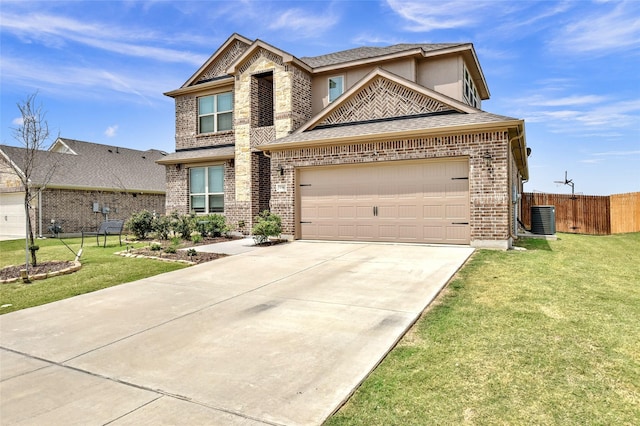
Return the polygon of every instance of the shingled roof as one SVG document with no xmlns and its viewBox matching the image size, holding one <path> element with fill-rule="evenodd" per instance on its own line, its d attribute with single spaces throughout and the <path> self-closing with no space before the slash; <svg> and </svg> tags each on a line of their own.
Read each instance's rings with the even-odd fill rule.
<svg viewBox="0 0 640 426">
<path fill-rule="evenodd" d="M 165 168 L 155 162 L 166 155 L 161 151 L 152 149 L 144 151 L 75 140 L 71 139 L 59 138 L 55 144 L 64 143 L 72 152 L 63 153 L 43 150 L 36 152 L 36 162 L 37 168 L 33 170 L 31 178 L 34 185 L 39 186 L 45 183 L 52 188 L 60 188 L 165 193 Z M 27 150 L 23 148 L 4 145 L 0 145 L 0 150 L 22 170 L 24 166 Z M 52 178 L 45 182 L 47 174 L 54 167 Z"/>
<path fill-rule="evenodd" d="M 418 49 L 422 49 L 423 53 L 463 45 L 466 43 L 437 43 L 435 44 L 399 44 L 382 47 L 361 47 L 322 55 L 313 57 L 303 57 L 299 59 L 313 68 L 328 66 L 365 59 L 377 58 L 383 56 Z"/>
<path fill-rule="evenodd" d="M 436 113 L 419 116 L 397 117 L 397 118 L 319 127 L 299 133 L 295 133 L 259 146 L 260 150 L 281 149 L 293 146 L 312 144 L 320 142 L 324 145 L 334 142 L 343 144 L 345 139 L 354 139 L 363 138 L 369 140 L 374 138 L 385 139 L 394 134 L 410 134 L 414 133 L 426 135 L 458 128 L 469 127 L 478 128 L 483 126 L 491 126 L 508 123 L 516 123 L 521 121 L 517 119 L 485 112 L 480 112 L 472 114 L 467 114 L 450 111 L 445 113 Z"/>
</svg>

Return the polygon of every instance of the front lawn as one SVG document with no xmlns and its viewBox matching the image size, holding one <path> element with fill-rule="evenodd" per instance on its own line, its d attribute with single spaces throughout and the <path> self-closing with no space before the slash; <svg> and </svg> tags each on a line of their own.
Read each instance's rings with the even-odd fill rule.
<svg viewBox="0 0 640 426">
<path fill-rule="evenodd" d="M 125 250 L 125 246 L 120 247 L 115 236 L 108 239 L 106 248 L 96 246 L 95 238 L 86 239 L 81 259 L 82 267 L 79 271 L 71 274 L 35 281 L 30 284 L 17 283 L 0 284 L 0 310 L 0 314 L 39 305 L 120 284 L 171 271 L 185 267 L 184 263 L 171 263 L 148 259 L 126 258 L 113 254 L 118 251 Z M 38 261 L 59 260 L 73 260 L 76 256 L 57 239 L 44 239 L 37 242 L 40 248 L 38 252 Z M 25 247 L 24 240 L 0 241 L 0 268 L 10 265 L 25 264 Z M 81 246 L 81 238 L 72 238 L 63 240 L 76 253 Z M 132 247 L 141 247 L 145 244 L 139 243 Z"/>
<path fill-rule="evenodd" d="M 583 425 L 587 424 L 640 425 L 640 233 L 606 236 L 559 234 L 558 241 L 526 240 L 522 243 L 528 251 L 477 251 L 434 303 L 339 412 L 327 421 L 327 425 L 417 425 L 490 424 Z"/>
</svg>

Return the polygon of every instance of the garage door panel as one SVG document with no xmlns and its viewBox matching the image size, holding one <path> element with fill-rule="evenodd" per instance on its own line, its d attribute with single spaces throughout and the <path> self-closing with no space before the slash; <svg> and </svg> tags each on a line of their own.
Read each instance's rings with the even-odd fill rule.
<svg viewBox="0 0 640 426">
<path fill-rule="evenodd" d="M 24 238 L 25 233 L 26 219 L 24 204 L 24 192 L 19 193 L 6 193 L 0 194 L 0 235 L 10 237 L 20 237 Z"/>
<path fill-rule="evenodd" d="M 313 227 L 301 226 L 301 237 L 344 240 L 424 242 L 469 244 L 469 226 L 468 159 L 451 160 L 397 161 L 362 165 L 347 165 L 324 168 L 300 169 L 300 180 L 312 186 L 322 182 L 322 190 L 310 191 L 300 190 L 302 221 L 333 221 L 336 226 L 325 225 Z M 314 237 L 309 233 L 312 229 L 316 229 Z M 453 222 L 466 223 L 466 225 L 454 225 Z M 328 204 L 334 204 L 334 209 L 329 208 Z"/>
</svg>

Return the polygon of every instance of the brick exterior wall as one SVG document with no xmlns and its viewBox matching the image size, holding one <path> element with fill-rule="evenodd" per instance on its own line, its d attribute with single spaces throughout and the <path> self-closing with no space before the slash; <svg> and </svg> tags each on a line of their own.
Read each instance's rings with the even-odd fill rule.
<svg viewBox="0 0 640 426">
<path fill-rule="evenodd" d="M 165 215 L 165 194 L 129 193 L 101 191 L 89 191 L 58 189 L 47 189 L 42 192 L 42 232 L 44 236 L 48 233 L 47 229 L 53 219 L 62 226 L 64 233 L 78 233 L 83 230 L 95 230 L 105 218 L 103 213 L 93 213 L 93 203 L 98 202 L 100 208 L 109 207 L 108 219 L 128 220 L 132 214 L 144 210 L 154 212 L 159 215 Z M 35 213 L 35 229 L 37 233 L 39 212 L 36 197 L 34 201 Z"/>
<path fill-rule="evenodd" d="M 279 183 L 286 185 L 286 192 L 276 192 L 272 189 L 270 206 L 273 212 L 281 216 L 283 221 L 283 234 L 296 236 L 296 191 L 295 182 L 296 168 L 300 167 L 368 163 L 397 160 L 426 159 L 449 157 L 467 157 L 469 161 L 470 223 L 470 237 L 472 242 L 486 242 L 490 245 L 501 246 L 510 239 L 510 220 L 513 210 L 509 197 L 508 131 L 503 131 L 461 134 L 456 135 L 342 145 L 304 148 L 272 152 L 271 173 L 273 188 Z M 487 152 L 493 157 L 488 167 L 484 158 Z M 279 166 L 284 168 L 284 174 L 280 176 Z"/>
<path fill-rule="evenodd" d="M 198 121 L 197 96 L 191 95 L 177 96 L 175 102 L 176 114 L 176 151 L 187 149 L 212 147 L 231 144 L 235 142 L 234 130 L 220 132 L 213 134 L 198 135 Z"/>
<path fill-rule="evenodd" d="M 166 175 L 166 205 L 165 210 L 167 214 L 174 212 L 181 214 L 185 214 L 189 212 L 189 203 L 188 180 L 189 173 L 187 167 L 183 165 L 165 165 Z"/>
</svg>

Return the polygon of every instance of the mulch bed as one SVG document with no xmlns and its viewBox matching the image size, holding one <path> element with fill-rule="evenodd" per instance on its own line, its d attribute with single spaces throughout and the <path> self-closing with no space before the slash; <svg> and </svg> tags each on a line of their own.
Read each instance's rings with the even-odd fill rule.
<svg viewBox="0 0 640 426">
<path fill-rule="evenodd" d="M 154 251 L 148 248 L 130 250 L 128 253 L 133 256 L 156 257 L 163 260 L 179 261 L 190 262 L 198 264 L 214 260 L 226 256 L 225 254 L 197 252 L 195 256 L 189 256 L 186 250 L 179 250 L 175 253 L 167 253 L 161 250 Z"/>
<path fill-rule="evenodd" d="M 74 266 L 76 264 L 72 261 L 50 261 L 46 262 L 40 262 L 36 267 L 29 265 L 29 276 L 60 271 Z M 0 281 L 13 279 L 20 277 L 20 270 L 25 268 L 25 264 L 13 265 L 0 269 Z"/>
</svg>

